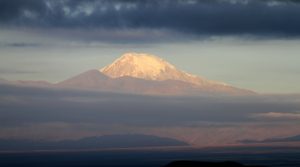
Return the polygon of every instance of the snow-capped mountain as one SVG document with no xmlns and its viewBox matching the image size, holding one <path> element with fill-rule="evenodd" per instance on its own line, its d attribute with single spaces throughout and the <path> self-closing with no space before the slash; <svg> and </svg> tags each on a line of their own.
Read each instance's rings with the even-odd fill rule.
<svg viewBox="0 0 300 167">
<path fill-rule="evenodd" d="M 150 80 L 164 81 L 165 80 L 175 80 L 182 81 L 198 85 L 204 86 L 208 86 L 213 84 L 217 84 L 226 85 L 226 84 L 218 82 L 208 80 L 195 75 L 190 74 L 177 69 L 175 66 L 160 58 L 156 56 L 150 54 L 140 53 L 126 53 L 119 58 L 111 64 L 101 69 L 99 71 L 110 77 L 115 78 L 126 76 L 143 79 Z"/>
<path fill-rule="evenodd" d="M 243 94 L 248 94 L 253 92 L 247 90 L 236 88 L 221 82 L 212 81 L 207 79 L 178 70 L 175 66 L 156 56 L 142 53 L 126 53 L 109 65 L 99 70 L 91 70 L 56 84 L 60 87 L 65 87 L 102 90 L 107 91 L 117 91 L 144 94 L 195 94 L 208 93 Z"/>
</svg>

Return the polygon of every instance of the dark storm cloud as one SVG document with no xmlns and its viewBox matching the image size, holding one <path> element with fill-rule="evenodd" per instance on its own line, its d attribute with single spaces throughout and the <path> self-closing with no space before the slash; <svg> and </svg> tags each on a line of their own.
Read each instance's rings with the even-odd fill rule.
<svg viewBox="0 0 300 167">
<path fill-rule="evenodd" d="M 2 84 L 0 87 L 0 126 L 19 126 L 23 124 L 60 122 L 69 123 L 89 123 L 103 125 L 116 125 L 148 126 L 152 127 L 161 126 L 184 126 L 199 122 L 224 123 L 235 123 L 240 124 L 261 121 L 266 122 L 275 120 L 269 120 L 269 117 L 277 113 L 275 122 L 286 121 L 286 117 L 299 112 L 300 108 L 299 103 L 300 99 L 300 95 L 270 96 L 257 96 L 237 97 L 225 96 L 217 97 L 213 96 L 191 97 L 175 97 L 131 95 L 105 92 L 53 89 L 23 87 Z M 284 116 L 281 121 L 280 116 Z"/>
<path fill-rule="evenodd" d="M 141 29 L 152 30 L 167 30 L 195 36 L 228 35 L 250 35 L 266 37 L 296 37 L 300 35 L 300 5 L 298 1 L 252 0 L 190 0 L 186 1 L 178 0 L 147 1 L 129 0 L 124 1 L 114 0 L 98 0 L 64 0 L 60 1 L 52 0 L 2 0 L 0 3 L 0 23 L 4 26 L 26 26 L 44 29 L 68 29 L 86 31 L 98 29 L 111 30 L 137 30 Z"/>
</svg>

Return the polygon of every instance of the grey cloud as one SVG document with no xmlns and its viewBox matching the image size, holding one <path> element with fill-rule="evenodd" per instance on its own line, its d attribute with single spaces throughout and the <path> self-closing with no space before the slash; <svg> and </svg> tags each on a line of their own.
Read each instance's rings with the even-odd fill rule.
<svg viewBox="0 0 300 167">
<path fill-rule="evenodd" d="M 20 17 L 25 13 L 22 13 L 26 10 L 28 11 L 40 13 L 41 12 L 45 9 L 44 3 L 46 2 L 44 1 L 30 0 L 26 1 L 18 0 L 8 1 L 10 0 L 5 0 L 0 2 L 1 9 L 0 12 L 1 22 L 10 22 L 14 20 L 16 18 Z"/>
<path fill-rule="evenodd" d="M 20 48 L 27 47 L 37 47 L 42 45 L 37 43 L 23 42 L 0 42 L 0 47 L 15 47 L 19 48 L 20 46 Z"/>
<path fill-rule="evenodd" d="M 90 30 L 101 29 L 127 33 L 128 30 L 161 30 L 175 32 L 197 37 L 201 36 L 228 35 L 252 35 L 260 37 L 298 37 L 300 34 L 300 4 L 295 1 L 255 0 L 251 1 L 243 0 L 214 0 L 210 1 L 206 0 L 183 1 L 179 0 L 172 1 L 168 0 L 158 1 L 141 1 L 131 0 L 125 1 L 113 0 L 109 1 L 105 0 L 100 1 L 90 0 L 86 1 L 78 0 L 80 1 L 65 0 L 61 1 L 49 0 L 32 0 L 28 1 L 16 0 L 4 0 L 0 2 L 0 23 L 4 26 L 26 26 L 44 29 L 69 29 L 83 31 L 88 33 Z M 110 39 L 116 40 L 120 36 L 114 36 Z M 129 38 L 135 34 L 129 34 Z M 100 36 L 99 38 L 95 40 L 101 40 Z"/>
<path fill-rule="evenodd" d="M 254 118 L 262 119 L 266 119 L 281 120 L 285 119 L 286 120 L 300 120 L 300 113 L 298 112 L 269 112 L 265 113 L 261 113 L 253 115 Z"/>
</svg>

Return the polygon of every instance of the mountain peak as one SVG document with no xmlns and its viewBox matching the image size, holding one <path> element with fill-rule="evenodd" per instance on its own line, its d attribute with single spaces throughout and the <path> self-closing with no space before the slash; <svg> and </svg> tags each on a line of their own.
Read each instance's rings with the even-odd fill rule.
<svg viewBox="0 0 300 167">
<path fill-rule="evenodd" d="M 132 52 L 130 53 L 126 53 L 116 60 L 111 64 L 101 69 L 100 71 L 105 74 L 113 78 L 116 78 L 126 76 L 150 80 L 161 80 L 172 79 L 170 78 L 166 78 L 162 77 L 166 72 L 172 70 L 176 70 L 176 69 L 173 65 L 162 59 L 154 55 L 143 53 L 136 53 Z"/>
</svg>

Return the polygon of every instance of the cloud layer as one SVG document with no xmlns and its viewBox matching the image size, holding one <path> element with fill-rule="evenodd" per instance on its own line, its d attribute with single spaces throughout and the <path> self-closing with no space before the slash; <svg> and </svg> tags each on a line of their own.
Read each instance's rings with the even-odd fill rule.
<svg viewBox="0 0 300 167">
<path fill-rule="evenodd" d="M 168 0 L 156 1 L 139 1 L 131 0 L 127 1 L 111 0 L 112 1 L 102 0 L 98 1 L 92 0 L 85 1 L 81 0 L 76 1 L 68 0 L 57 1 L 55 0 L 30 0 L 26 1 L 18 0 L 4 0 L 0 2 L 0 24 L 4 27 L 13 27 L 20 26 L 43 30 L 55 29 L 59 32 L 69 30 L 73 31 L 69 35 L 77 33 L 90 40 L 121 40 L 148 39 L 153 40 L 153 34 L 157 41 L 161 38 L 170 38 L 177 34 L 180 37 L 193 38 L 212 36 L 235 35 L 251 35 L 264 38 L 273 37 L 284 37 L 293 38 L 300 36 L 300 4 L 295 1 L 257 0 L 252 1 L 244 0 L 214 0 L 210 1 L 196 0 L 183 1 L 179 0 L 172 1 Z M 144 34 L 148 34 L 140 32 L 151 32 L 148 36 Z M 110 32 L 110 36 L 104 35 Z"/>
<path fill-rule="evenodd" d="M 4 85 L 0 86 L 1 94 L 1 111 L 0 124 L 5 125 L 5 124 L 45 122 L 100 122 L 103 124 L 126 124 L 152 126 L 170 126 L 179 125 L 181 126 L 204 122 L 221 123 L 227 122 L 231 123 L 252 122 L 256 122 L 252 114 L 256 114 L 269 117 L 274 115 L 274 111 L 278 111 L 285 121 L 285 116 L 299 116 L 293 112 L 300 110 L 299 101 L 299 97 L 289 96 L 244 96 L 240 97 L 230 96 L 223 96 L 219 97 L 215 96 L 185 97 L 175 97 L 131 95 L 105 92 L 96 92 L 84 91 L 51 89 L 24 87 Z"/>
</svg>

